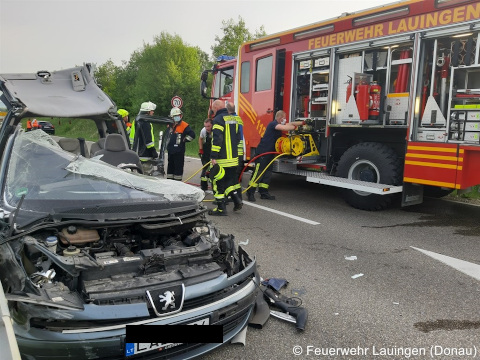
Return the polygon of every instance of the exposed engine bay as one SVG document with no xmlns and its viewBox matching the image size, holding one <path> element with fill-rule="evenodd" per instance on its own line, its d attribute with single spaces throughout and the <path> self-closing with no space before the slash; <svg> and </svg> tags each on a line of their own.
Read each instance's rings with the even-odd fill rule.
<svg viewBox="0 0 480 360">
<path fill-rule="evenodd" d="M 79 307 L 86 303 L 91 303 L 99 305 L 145 302 L 145 289 L 154 289 L 158 285 L 179 282 L 189 285 L 215 278 L 224 273 L 229 276 L 241 270 L 243 261 L 249 262 L 248 256 L 240 248 L 237 253 L 233 235 L 222 235 L 209 221 L 201 220 L 191 225 L 181 225 L 165 228 L 157 224 L 145 223 L 123 226 L 88 227 L 77 225 L 72 225 L 41 231 L 24 236 L 19 241 L 11 243 L 16 259 L 10 258 L 1 266 L 2 271 L 16 272 L 19 282 L 7 284 L 10 294 L 23 294 L 38 300 Z M 26 274 L 19 274 L 19 268 L 10 261 L 20 262 Z"/>
</svg>

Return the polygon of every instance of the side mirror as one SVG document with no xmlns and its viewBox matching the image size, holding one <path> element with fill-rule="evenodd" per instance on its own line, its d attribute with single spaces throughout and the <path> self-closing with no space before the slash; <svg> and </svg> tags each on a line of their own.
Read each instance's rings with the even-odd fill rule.
<svg viewBox="0 0 480 360">
<path fill-rule="evenodd" d="M 201 84 L 201 89 L 200 89 L 202 97 L 207 98 L 208 98 L 207 93 L 207 85 L 206 81 L 202 79 Z"/>
<path fill-rule="evenodd" d="M 201 96 L 206 99 L 217 99 L 213 97 L 212 96 L 211 98 L 207 92 L 208 88 L 207 82 L 209 73 L 209 72 L 213 72 L 210 70 L 204 70 L 201 75 L 201 83 L 200 88 Z"/>
</svg>

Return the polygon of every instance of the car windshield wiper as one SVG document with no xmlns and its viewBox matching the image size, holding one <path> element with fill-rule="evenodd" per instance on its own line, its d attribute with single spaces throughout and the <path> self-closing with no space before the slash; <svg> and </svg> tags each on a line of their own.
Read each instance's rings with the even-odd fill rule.
<svg viewBox="0 0 480 360">
<path fill-rule="evenodd" d="M 15 209 L 9 218 L 9 224 L 8 233 L 7 237 L 11 237 L 12 234 L 15 226 L 15 222 L 21 207 L 25 198 L 26 194 L 26 192 L 24 192 L 21 197 Z"/>
<path fill-rule="evenodd" d="M 174 214 L 193 214 L 199 211 L 197 203 L 192 201 L 157 201 L 153 202 L 143 201 L 134 203 L 109 203 L 101 204 L 90 207 L 86 207 L 67 209 L 62 210 L 57 212 L 54 210 L 50 212 L 53 221 L 61 221 L 65 219 L 74 219 L 104 221 L 108 220 L 147 219 L 153 218 L 160 219 L 178 217 Z"/>
</svg>

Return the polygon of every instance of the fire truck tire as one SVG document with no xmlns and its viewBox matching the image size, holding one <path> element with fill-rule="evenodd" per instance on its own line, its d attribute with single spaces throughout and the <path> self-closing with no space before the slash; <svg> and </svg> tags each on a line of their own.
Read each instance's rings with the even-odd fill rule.
<svg viewBox="0 0 480 360">
<path fill-rule="evenodd" d="M 436 198 L 441 198 L 448 195 L 454 191 L 454 189 L 432 186 L 424 185 L 424 195 L 425 197 Z"/>
<path fill-rule="evenodd" d="M 391 185 L 399 185 L 402 181 L 402 168 L 401 163 L 393 149 L 384 144 L 372 142 L 365 142 L 353 146 L 346 151 L 340 159 L 337 167 L 336 176 L 349 179 L 380 183 Z M 342 189 L 340 190 L 345 201 L 354 208 L 371 211 L 381 210 L 387 208 L 397 196 L 397 194 L 387 195 L 379 195 L 357 190 Z"/>
</svg>

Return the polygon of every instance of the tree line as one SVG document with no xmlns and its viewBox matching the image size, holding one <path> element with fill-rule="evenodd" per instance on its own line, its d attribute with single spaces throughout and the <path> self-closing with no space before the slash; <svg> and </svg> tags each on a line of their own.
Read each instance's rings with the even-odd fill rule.
<svg viewBox="0 0 480 360">
<path fill-rule="evenodd" d="M 120 108 L 127 109 L 133 118 L 138 113 L 141 102 L 152 101 L 157 105 L 155 114 L 161 116 L 168 116 L 171 108 L 171 100 L 173 96 L 180 96 L 183 101 L 182 110 L 184 114 L 184 119 L 190 124 L 197 134 L 203 126 L 203 122 L 208 114 L 208 103 L 200 94 L 200 75 L 203 70 L 212 68 L 215 60 L 219 55 L 224 55 L 236 56 L 239 47 L 243 42 L 253 40 L 266 35 L 263 25 L 253 33 L 248 30 L 244 20 L 239 16 L 237 23 L 232 19 L 222 21 L 221 30 L 224 36 L 215 36 L 214 43 L 211 47 L 212 52 L 210 56 L 198 47 L 185 43 L 179 35 L 174 35 L 164 32 L 153 37 L 153 43 L 144 43 L 140 49 L 133 52 L 128 61 L 123 61 L 121 66 L 115 65 L 112 60 L 97 66 L 96 77 L 98 83 Z"/>
</svg>

